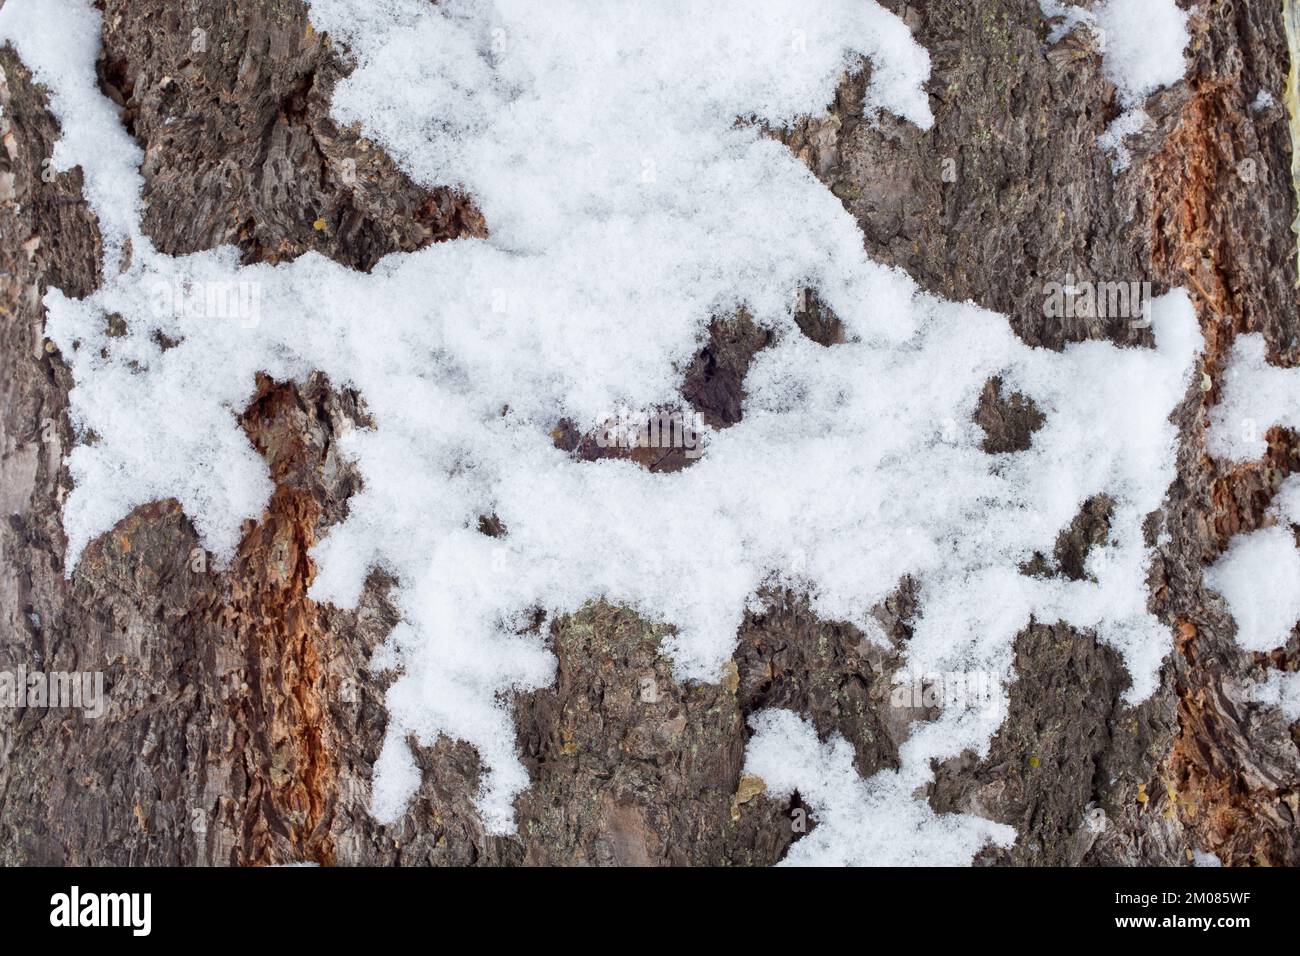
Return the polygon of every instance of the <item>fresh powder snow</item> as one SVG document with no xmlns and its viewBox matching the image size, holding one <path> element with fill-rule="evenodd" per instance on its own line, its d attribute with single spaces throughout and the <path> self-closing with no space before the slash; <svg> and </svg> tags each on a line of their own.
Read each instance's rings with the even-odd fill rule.
<svg viewBox="0 0 1300 956">
<path fill-rule="evenodd" d="M 1057 0 L 1040 0 L 1040 9 L 1052 23 L 1048 43 L 1055 43 L 1077 26 L 1082 25 L 1094 32 L 1102 58 L 1102 73 L 1116 88 L 1120 105 L 1125 109 L 1098 139 L 1099 146 L 1113 154 L 1113 170 L 1119 172 L 1131 165 L 1131 156 L 1124 139 L 1147 128 L 1151 121 L 1142 106 L 1147 97 L 1161 88 L 1170 86 L 1182 79 L 1186 71 L 1184 52 L 1190 40 L 1187 27 L 1189 15 L 1173 0 L 1105 0 L 1091 10 Z"/>
<path fill-rule="evenodd" d="M 1265 652 L 1284 646 L 1300 616 L 1300 555 L 1290 526 L 1270 527 L 1234 537 L 1225 553 L 1205 572 L 1205 581 L 1208 587 L 1222 595 L 1237 625 L 1236 641 L 1247 651 Z"/>
<path fill-rule="evenodd" d="M 377 663 L 399 672 L 387 696 L 389 733 L 375 773 L 372 812 L 383 822 L 399 819 L 420 778 L 406 739 L 460 738 L 477 747 L 486 768 L 478 806 L 490 831 L 511 832 L 514 800 L 530 783 L 516 751 L 508 695 L 548 685 L 555 663 L 543 636 L 524 627 L 535 607 L 557 615 L 602 596 L 676 627 L 664 648 L 682 679 L 717 680 L 743 616 L 766 584 L 803 588 L 819 614 L 869 628 L 869 611 L 909 574 L 919 583 L 920 609 L 906 661 L 911 672 L 984 672 L 1014 682 L 1012 639 L 1033 619 L 1069 622 L 1122 652 L 1131 675 L 1130 703 L 1152 693 L 1171 634 L 1147 609 L 1145 523 L 1175 476 L 1173 410 L 1187 393 L 1202 341 L 1189 297 L 1176 291 L 1153 302 L 1154 350 L 1082 342 L 1057 353 L 1024 346 L 999 314 L 923 294 L 906 274 L 868 260 L 857 223 L 796 158 L 761 129 L 825 110 L 843 73 L 871 61 L 868 106 L 928 128 L 928 57 L 899 19 L 869 0 L 671 0 L 653 5 L 507 0 L 312 0 L 309 15 L 356 63 L 334 95 L 334 116 L 363 126 L 420 184 L 462 187 L 484 212 L 492 234 L 388 257 L 363 275 L 311 253 L 289 264 L 241 266 L 232 247 L 177 258 L 160 255 L 140 229 L 140 154 L 95 86 L 99 16 L 86 0 L 7 0 L 0 29 L 47 88 L 62 129 L 57 168 L 81 165 L 106 244 L 105 285 L 83 301 L 49 291 L 47 330 L 74 374 L 70 416 L 81 440 L 68 459 L 75 485 L 64 510 L 70 572 L 87 545 L 142 503 L 174 496 L 219 561 L 235 553 L 242 521 L 259 518 L 272 490 L 265 464 L 236 423 L 261 373 L 297 381 L 317 370 L 362 393 L 375 424 L 340 439 L 365 480 L 346 518 L 316 547 L 315 599 L 354 607 L 372 568 L 393 573 L 400 619 Z M 820 742 L 801 716 L 778 710 L 754 715 L 748 766 L 779 793 L 798 788 L 823 824 L 791 853 L 790 862 L 967 862 L 984 842 L 1009 843 L 1014 831 L 968 815 L 936 816 L 916 793 L 932 777 L 931 761 L 989 748 L 999 709 L 952 706 L 912 730 L 899 769 L 860 779 L 843 740 Z M 680 405 L 680 371 L 700 346 L 710 319 L 742 307 L 778 337 L 749 371 L 744 421 L 707 437 L 705 456 L 680 475 L 651 474 L 626 461 L 577 462 L 553 446 L 549 430 L 564 416 L 590 429 L 617 408 Z M 1019 566 L 1051 545 L 1089 497 L 1105 493 L 1115 502 L 1109 539 L 1090 551 L 1085 581 L 1027 577 Z M 1034 400 L 1047 417 L 1027 452 L 988 456 L 971 412 L 993 375 Z M 796 291 L 811 286 L 845 323 L 849 342 L 825 349 L 800 335 L 791 314 Z M 176 303 L 217 286 L 257 305 L 199 314 Z M 1172 74 L 1122 61 L 1132 96 Z M 509 530 L 501 539 L 477 532 L 477 516 L 494 512 Z M 110 338 L 105 316 L 121 314 L 127 334 Z"/>
<path fill-rule="evenodd" d="M 1206 584 L 1223 597 L 1237 625 L 1236 641 L 1246 650 L 1263 653 L 1284 646 L 1300 617 L 1300 554 L 1291 525 L 1300 525 L 1300 476 L 1291 476 L 1284 481 L 1276 493 L 1268 516 L 1279 523 L 1256 531 L 1234 536 L 1227 550 L 1206 572 Z M 1292 396 L 1300 395 L 1300 391 L 1293 390 Z"/>
<path fill-rule="evenodd" d="M 1277 489 L 1267 515 L 1276 524 L 1232 537 L 1227 549 L 1205 573 L 1205 584 L 1222 596 L 1237 626 L 1236 642 L 1247 651 L 1264 653 L 1285 645 L 1300 617 L 1300 556 L 1292 526 L 1300 526 L 1300 475 L 1288 476 Z M 1273 427 L 1300 428 L 1300 369 L 1287 369 L 1268 364 L 1264 338 L 1256 333 L 1237 336 L 1222 378 L 1222 398 L 1211 412 L 1206 448 L 1217 458 L 1230 462 L 1258 461 L 1268 452 L 1267 431 Z M 1272 694 L 1275 703 L 1295 708 L 1295 675 L 1286 675 L 1283 685 L 1269 684 L 1269 688 L 1287 687 L 1287 695 Z"/>
<path fill-rule="evenodd" d="M 1268 447 L 1266 433 L 1273 427 L 1300 428 L 1300 369 L 1281 368 L 1268 363 L 1266 342 L 1261 334 L 1251 333 L 1237 336 L 1233 343 L 1227 366 L 1221 378 L 1221 401 L 1211 410 L 1206 449 L 1215 457 L 1230 461 L 1258 460 L 1266 454 Z M 1294 501 L 1295 491 L 1287 493 L 1288 500 Z M 1293 522 L 1300 523 L 1300 517 L 1292 517 Z"/>
</svg>

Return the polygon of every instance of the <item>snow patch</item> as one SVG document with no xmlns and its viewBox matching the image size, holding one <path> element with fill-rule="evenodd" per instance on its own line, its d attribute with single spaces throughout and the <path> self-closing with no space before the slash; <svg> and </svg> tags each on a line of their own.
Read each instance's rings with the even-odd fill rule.
<svg viewBox="0 0 1300 956">
<path fill-rule="evenodd" d="M 1055 44 L 1079 26 L 1094 27 L 1096 22 L 1094 11 L 1057 0 L 1039 0 L 1040 11 L 1051 23 L 1048 39 L 1049 44 Z"/>
<path fill-rule="evenodd" d="M 1117 174 L 1128 168 L 1132 161 L 1132 154 L 1126 143 L 1127 138 L 1141 132 L 1150 126 L 1152 118 L 1141 108 L 1133 108 L 1124 111 L 1110 123 L 1097 140 L 1099 147 L 1112 155 L 1112 172 Z"/>
<path fill-rule="evenodd" d="M 1300 526 L 1300 475 L 1291 475 L 1278 486 L 1267 515 L 1278 524 L 1233 537 L 1223 555 L 1205 572 L 1205 583 L 1223 597 L 1237 625 L 1237 643 L 1248 651 L 1266 652 L 1285 645 L 1300 616 L 1300 555 L 1291 526 Z M 1232 462 L 1263 459 L 1268 450 L 1266 435 L 1271 427 L 1300 428 L 1300 369 L 1281 368 L 1268 364 L 1264 336 L 1254 333 L 1237 336 L 1221 379 L 1221 402 L 1211 410 L 1206 438 L 1207 450 L 1216 458 Z M 1292 720 L 1296 719 L 1296 676 L 1273 673 L 1264 687 Z"/>
<path fill-rule="evenodd" d="M 265 465 L 236 423 L 260 373 L 298 381 L 318 370 L 363 394 L 376 425 L 339 438 L 365 479 L 347 517 L 317 547 L 313 598 L 353 607 L 372 568 L 383 567 L 400 581 L 393 598 L 402 616 L 381 657 L 401 673 L 387 694 L 390 727 L 374 780 L 373 810 L 383 822 L 399 818 L 420 778 L 406 741 L 451 736 L 475 745 L 486 768 L 478 805 L 491 832 L 513 829 L 513 800 L 529 783 L 516 751 L 509 696 L 551 682 L 555 660 L 529 623 L 534 607 L 561 614 L 602 596 L 677 627 L 666 646 L 680 677 L 714 681 L 732 652 L 745 608 L 772 581 L 809 588 L 816 613 L 870 628 L 869 610 L 910 574 L 919 584 L 920 610 L 905 666 L 912 672 L 980 672 L 1013 681 L 1012 638 L 1032 619 L 1069 622 L 1121 651 L 1132 675 L 1131 702 L 1151 693 L 1171 635 L 1147 610 L 1145 522 L 1175 476 L 1173 410 L 1185 395 L 1201 340 L 1193 306 L 1181 291 L 1153 303 L 1154 351 L 1083 342 L 1058 353 L 1025 347 L 1001 315 L 923 295 L 907 275 L 866 259 L 858 224 L 794 156 L 756 127 L 824 109 L 843 70 L 872 59 L 869 105 L 928 126 L 928 58 L 896 17 L 865 0 L 736 0 L 639 5 L 470 0 L 313 0 L 312 24 L 345 42 L 358 67 L 336 90 L 335 116 L 364 125 L 420 183 L 461 185 L 484 211 L 493 234 L 387 257 L 365 276 L 310 253 L 287 265 L 241 267 L 233 248 L 174 258 L 160 255 L 139 231 L 140 157 L 93 86 L 98 15 L 80 0 L 10 0 L 0 11 L 0 31 L 53 90 L 63 161 L 86 169 L 89 199 L 108 235 L 132 239 L 131 264 L 107 269 L 104 287 L 80 302 L 50 290 L 46 331 L 74 372 L 70 416 L 81 440 L 68 459 L 76 485 L 65 506 L 69 573 L 86 545 L 143 502 L 176 496 L 217 558 L 233 555 L 243 520 L 259 518 L 272 489 Z M 989 747 L 999 708 L 949 708 L 905 743 L 901 771 L 858 781 L 836 741 L 781 770 L 809 729 L 792 717 L 761 720 L 751 760 L 770 784 L 813 793 L 827 826 L 795 859 L 962 861 L 1006 830 L 966 818 L 936 820 L 914 791 L 930 777 L 930 761 Z M 652 475 L 627 462 L 576 463 L 553 446 L 548 432 L 562 416 L 592 428 L 617 408 L 680 405 L 680 370 L 698 348 L 710 317 L 743 306 L 778 338 L 752 366 L 743 423 L 708 437 L 706 455 L 680 475 Z M 1018 570 L 1036 552 L 1047 552 L 1087 498 L 1104 493 L 1115 502 L 1110 539 L 1090 551 L 1085 581 L 1032 578 Z M 1033 398 L 1048 418 L 1027 452 L 988 456 L 971 415 L 988 378 Z M 252 283 L 261 319 L 159 307 L 159 288 L 203 289 Z M 800 336 L 791 311 L 797 290 L 812 286 L 845 323 L 850 341 L 828 350 Z M 477 517 L 494 512 L 509 530 L 501 539 L 478 533 Z M 875 821 L 902 821 L 887 850 Z M 107 314 L 122 315 L 127 333 L 108 336 Z M 852 845 L 829 837 L 862 830 Z M 181 343 L 163 351 L 157 332 Z"/>
<path fill-rule="evenodd" d="M 1249 685 L 1245 688 L 1247 701 L 1278 707 L 1288 722 L 1300 721 L 1300 672 L 1286 672 L 1270 669 L 1265 680 Z"/>
<path fill-rule="evenodd" d="M 118 108 L 99 92 L 94 67 L 100 44 L 100 13 L 81 0 L 6 3 L 0 11 L 0 37 L 14 43 L 35 79 L 49 90 L 51 111 L 61 121 L 62 133 L 52 150 L 50 169 L 63 173 L 80 164 L 85 176 L 83 193 L 97 215 L 105 249 L 105 272 L 117 270 L 126 241 L 148 243 L 137 226 L 141 183 L 137 170 L 144 156 L 118 119 Z"/>
<path fill-rule="evenodd" d="M 1237 643 L 1246 650 L 1263 653 L 1284 646 L 1300 616 L 1300 554 L 1290 525 L 1300 525 L 1300 475 L 1292 475 L 1279 486 L 1267 516 L 1279 524 L 1232 537 L 1226 551 L 1205 573 L 1205 584 L 1223 597 L 1237 625 Z"/>
<path fill-rule="evenodd" d="M 1258 332 L 1236 337 L 1221 382 L 1221 400 L 1210 413 L 1210 426 L 1207 436 L 1207 449 L 1214 457 L 1230 461 L 1258 460 L 1267 452 L 1266 432 L 1275 426 L 1293 429 L 1300 427 L 1300 369 L 1289 369 L 1270 365 L 1267 360 L 1265 339 Z"/>
<path fill-rule="evenodd" d="M 1278 489 L 1269 511 L 1281 524 L 1234 537 L 1224 555 L 1206 573 L 1206 583 L 1223 596 L 1238 626 L 1238 642 L 1247 650 L 1263 652 L 1283 645 L 1300 616 L 1300 557 L 1290 525 L 1300 525 L 1300 476 L 1289 476 Z M 1237 336 L 1221 381 L 1221 401 L 1211 412 L 1206 447 L 1214 457 L 1228 461 L 1260 460 L 1267 452 L 1266 434 L 1271 427 L 1300 428 L 1300 369 L 1281 368 L 1268 364 L 1263 336 L 1254 333 Z"/>
<path fill-rule="evenodd" d="M 1237 625 L 1236 642 L 1247 651 L 1266 652 L 1284 645 L 1300 616 L 1300 555 L 1290 526 L 1276 526 L 1233 537 L 1226 552 L 1205 572 L 1205 582 L 1208 587 L 1222 595 Z"/>
<path fill-rule="evenodd" d="M 1141 108 L 1146 98 L 1159 89 L 1176 84 L 1186 73 L 1184 52 L 1190 40 L 1187 25 L 1189 15 L 1173 0 L 1106 0 L 1090 10 L 1056 0 L 1040 0 L 1040 8 L 1045 16 L 1054 21 L 1049 37 L 1049 43 L 1056 43 L 1076 26 L 1084 25 L 1094 33 L 1102 58 L 1102 72 L 1116 88 L 1124 112 L 1113 121 L 1098 141 L 1102 148 L 1113 153 L 1113 168 L 1116 173 L 1128 167 L 1132 157 L 1124 145 L 1125 138 L 1147 127 L 1151 119 Z"/>
<path fill-rule="evenodd" d="M 1016 837 L 1014 828 L 966 814 L 936 815 L 924 800 L 915 798 L 913 790 L 925 781 L 908 772 L 881 771 L 865 781 L 854 768 L 854 748 L 836 732 L 823 744 L 812 725 L 789 710 L 773 709 L 757 713 L 749 719 L 754 733 L 747 750 L 744 772 L 762 778 L 772 796 L 786 799 L 797 790 L 816 824 L 806 836 L 794 843 L 781 865 L 858 866 L 965 866 L 984 845 L 1010 846 Z"/>
<path fill-rule="evenodd" d="M 1118 89 L 1121 104 L 1128 108 L 1137 108 L 1154 91 L 1178 83 L 1186 73 L 1184 52 L 1190 40 L 1187 25 L 1189 15 L 1173 0 L 1108 0 L 1096 7 L 1095 26 L 1103 53 L 1103 72 Z"/>
</svg>

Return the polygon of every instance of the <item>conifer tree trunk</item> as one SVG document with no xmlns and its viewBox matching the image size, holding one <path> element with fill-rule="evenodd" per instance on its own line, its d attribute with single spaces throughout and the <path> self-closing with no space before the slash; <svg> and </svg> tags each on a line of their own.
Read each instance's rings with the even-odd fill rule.
<svg viewBox="0 0 1300 956">
<path fill-rule="evenodd" d="M 69 371 L 43 332 L 45 290 L 85 296 L 101 283 L 99 226 L 83 198 L 80 170 L 54 174 L 46 161 L 60 132 L 43 91 L 12 47 L 0 51 L 0 669 L 103 671 L 110 706 L 101 718 L 43 708 L 0 708 L 0 863 L 25 864 L 774 864 L 801 835 L 799 802 L 774 800 L 741 773 L 749 713 L 788 706 L 852 743 L 860 773 L 894 766 L 909 724 L 926 714 L 889 707 L 890 675 L 901 666 L 913 596 L 907 581 L 876 613 L 893 647 L 873 648 L 851 625 L 818 619 L 800 594 L 772 595 L 772 610 L 747 615 L 727 679 L 712 685 L 680 684 L 658 648 L 664 631 L 625 609 L 600 603 L 553 624 L 556 683 L 513 701 L 518 744 L 533 783 L 517 804 L 517 836 L 486 835 L 473 804 L 481 768 L 475 750 L 459 740 L 416 749 L 423 784 L 402 820 L 382 827 L 368 814 L 369 780 L 386 729 L 385 682 L 367 664 L 397 619 L 384 574 L 373 573 L 358 611 L 313 602 L 311 546 L 344 516 L 361 479 L 336 452 L 336 435 L 366 422 L 365 398 L 317 375 L 304 384 L 262 380 L 240 423 L 267 463 L 277 491 L 226 570 L 211 565 L 176 501 L 146 503 L 91 546 L 68 578 L 60 510 L 70 487 Z M 1176 635 L 1157 694 L 1135 708 L 1121 700 L 1129 678 L 1116 653 L 1062 624 L 1034 622 L 1018 637 L 1010 713 L 987 758 L 956 759 L 940 768 L 929 799 L 936 810 L 974 812 L 1017 828 L 1015 847 L 981 854 L 988 865 L 1185 865 L 1199 849 L 1232 864 L 1300 864 L 1300 731 L 1275 710 L 1244 703 L 1235 687 L 1267 668 L 1300 668 L 1300 636 L 1269 656 L 1243 652 L 1201 574 L 1234 534 L 1259 527 L 1278 479 L 1300 469 L 1300 435 L 1275 428 L 1266 465 L 1224 466 L 1206 455 L 1203 430 L 1235 335 L 1260 331 L 1279 365 L 1300 359 L 1292 141 L 1285 90 L 1290 63 L 1282 0 L 1201 0 L 1192 19 L 1188 78 L 1147 103 L 1154 127 L 1132 142 L 1132 166 L 1116 175 L 1094 140 L 1120 111 L 1090 35 L 1078 30 L 1053 44 L 1036 0 L 884 0 L 932 54 L 932 129 L 862 116 L 863 74 L 845 77 L 829 114 L 775 132 L 860 222 L 869 257 L 905 270 L 927 291 L 1005 313 L 1024 342 L 1053 349 L 1088 339 L 1149 346 L 1150 332 L 1123 319 L 1047 318 L 1043 290 L 1052 281 L 1140 282 L 1190 291 L 1206 338 L 1205 389 L 1179 408 L 1179 478 L 1164 503 L 1170 533 L 1149 583 L 1153 609 Z M 377 145 L 330 119 L 331 92 L 348 67 L 330 38 L 310 29 L 302 0 L 104 0 L 100 83 L 145 154 L 145 233 L 173 256 L 233 243 L 247 262 L 282 263 L 311 250 L 366 271 L 384 255 L 491 230 L 468 197 L 417 187 Z M 686 376 L 685 397 L 713 424 L 738 419 L 745 371 L 766 337 L 742 315 L 720 321 Z M 994 450 L 1024 447 L 1041 420 L 1036 408 L 990 384 L 975 415 Z M 1088 548 L 1107 536 L 1108 502 L 1091 500 L 1042 561 L 1041 573 L 1081 577 Z M 811 299 L 802 314 L 808 335 L 833 342 L 836 322 Z"/>
</svg>

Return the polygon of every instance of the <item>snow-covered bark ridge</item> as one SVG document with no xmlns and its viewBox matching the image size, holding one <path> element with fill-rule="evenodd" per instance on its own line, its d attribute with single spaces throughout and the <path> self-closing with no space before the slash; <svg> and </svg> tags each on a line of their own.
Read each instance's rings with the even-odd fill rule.
<svg viewBox="0 0 1300 956">
<path fill-rule="evenodd" d="M 1207 570 L 1206 583 L 1224 597 L 1237 625 L 1237 642 L 1248 651 L 1266 652 L 1284 645 L 1300 617 L 1300 556 L 1291 527 L 1300 524 L 1300 476 L 1290 476 L 1279 486 L 1268 515 L 1277 523 L 1252 532 L 1235 536 L 1223 556 Z M 1267 453 L 1266 433 L 1273 427 L 1300 428 L 1300 370 L 1275 367 L 1267 362 L 1264 338 L 1256 333 L 1237 337 L 1223 379 L 1222 401 L 1212 410 L 1206 448 L 1216 457 L 1228 461 L 1259 460 Z"/>
<path fill-rule="evenodd" d="M 1102 68 L 1106 77 L 1115 85 L 1120 103 L 1125 109 L 1098 139 L 1098 144 L 1113 154 L 1112 168 L 1118 173 L 1130 165 L 1131 156 L 1124 143 L 1126 137 L 1141 131 L 1151 123 L 1150 117 L 1142 107 L 1146 98 L 1160 88 L 1170 86 L 1182 79 L 1186 71 L 1184 52 L 1190 41 L 1187 25 L 1189 15 L 1173 0 L 1105 0 L 1092 10 L 1059 0 L 1040 0 L 1040 10 L 1054 23 L 1048 40 L 1053 44 L 1078 25 L 1086 25 L 1095 36 L 1102 56 Z"/>
<path fill-rule="evenodd" d="M 76 376 L 71 409 L 79 434 L 99 437 L 71 453 L 75 489 L 65 511 L 72 566 L 85 545 L 141 503 L 176 496 L 214 553 L 231 555 L 243 520 L 258 517 L 271 489 L 264 465 L 236 424 L 259 371 L 288 380 L 319 370 L 363 393 L 376 425 L 344 439 L 366 481 L 347 518 L 317 549 L 316 598 L 351 606 L 375 565 L 396 574 L 401 617 L 384 659 L 402 672 L 386 698 L 392 721 L 375 780 L 374 813 L 396 819 L 419 780 L 405 738 L 446 734 L 472 742 L 489 767 L 479 805 L 490 829 L 510 830 L 513 798 L 527 785 L 504 695 L 549 683 L 554 663 L 543 641 L 520 626 L 536 606 L 562 613 L 600 595 L 678 627 L 667 649 L 684 678 L 716 680 L 748 601 L 773 579 L 810 590 L 817 613 L 866 625 L 868 610 L 909 574 L 920 582 L 921 610 L 907 664 L 913 672 L 982 671 L 1012 681 L 1012 638 L 1034 616 L 1090 629 L 1126 655 L 1135 700 L 1152 691 L 1170 635 L 1147 611 L 1144 523 L 1174 476 L 1172 410 L 1185 394 L 1200 339 L 1190 301 L 1178 292 L 1153 303 L 1154 351 L 1086 343 L 1055 353 L 1024 347 L 1000 315 L 922 295 L 907 276 L 866 259 L 856 223 L 795 158 L 757 128 L 825 108 L 841 75 L 866 55 L 874 64 L 868 105 L 928 126 L 928 58 L 899 20 L 869 0 L 679 0 L 658 4 L 457 0 L 313 0 L 312 23 L 346 44 L 358 66 L 335 94 L 338 119 L 362 124 L 420 183 L 463 186 L 487 216 L 491 238 L 450 242 L 386 259 L 365 276 L 310 254 L 288 265 L 240 267 L 233 249 L 175 258 L 158 255 L 138 227 L 139 155 L 94 89 L 96 14 L 81 0 L 8 0 L 0 29 L 50 89 L 66 135 L 59 161 L 83 165 L 106 237 L 132 241 L 128 265 L 85 302 L 49 293 L 47 330 Z M 626 462 L 576 463 L 553 446 L 548 431 L 563 416 L 591 428 L 617 408 L 680 404 L 678 370 L 696 350 L 711 316 L 742 306 L 779 335 L 750 370 L 745 421 L 710 437 L 704 457 L 680 475 L 652 475 Z M 835 784 L 802 777 L 845 772 L 839 751 L 776 768 L 772 741 L 802 739 L 793 715 L 759 715 L 753 761 L 781 787 L 797 787 L 840 821 L 904 819 L 897 859 L 956 862 L 1010 831 L 970 818 L 944 818 L 948 841 L 920 843 L 933 813 L 913 796 L 935 758 L 986 747 L 998 719 L 989 709 L 949 710 L 907 741 L 900 772 Z M 1092 551 L 1084 582 L 1027 577 L 1018 566 L 1050 545 L 1086 499 L 1105 492 L 1115 503 L 1110 541 Z M 992 375 L 1034 400 L 1048 418 L 1028 452 L 987 456 L 970 413 Z M 796 290 L 811 286 L 844 323 L 851 341 L 827 350 L 803 338 L 791 318 Z M 879 841 L 856 824 L 824 831 L 848 833 L 835 852 L 852 863 L 878 860 Z M 174 290 L 234 289 L 236 306 L 215 313 L 179 308 Z M 479 534 L 476 518 L 493 512 L 509 531 L 502 539 Z M 108 336 L 107 314 L 123 316 L 127 334 Z M 163 351 L 155 332 L 181 343 Z"/>
</svg>

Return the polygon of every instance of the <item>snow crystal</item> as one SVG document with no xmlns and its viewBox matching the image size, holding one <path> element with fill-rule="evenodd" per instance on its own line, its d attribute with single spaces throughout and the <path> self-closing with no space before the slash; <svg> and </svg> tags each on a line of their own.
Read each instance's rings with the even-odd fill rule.
<svg viewBox="0 0 1300 956">
<path fill-rule="evenodd" d="M 360 122 L 420 183 L 460 185 L 485 212 L 492 234 L 387 257 L 366 276 L 309 253 L 289 264 L 240 267 L 235 249 L 167 258 L 138 233 L 139 164 L 111 109 L 93 98 L 96 16 L 82 0 L 10 0 L 0 11 L 0 31 L 53 89 L 64 160 L 87 169 L 90 203 L 112 234 L 133 239 L 131 263 L 84 301 L 49 292 L 47 332 L 73 370 L 74 487 L 64 512 L 70 570 L 87 544 L 144 501 L 176 496 L 218 559 L 233 554 L 243 521 L 259 517 L 272 489 L 265 465 L 236 423 L 259 373 L 300 381 L 316 370 L 363 393 L 376 426 L 339 437 L 365 480 L 345 519 L 317 545 L 313 598 L 353 607 L 371 568 L 391 571 L 401 618 L 382 655 L 401 674 L 386 695 L 391 724 L 374 780 L 373 811 L 383 822 L 398 819 L 420 778 L 406 741 L 448 735 L 476 746 L 486 769 L 478 804 L 490 831 L 511 830 L 514 799 L 529 783 L 515 746 L 509 695 L 550 683 L 555 664 L 542 635 L 525 627 L 533 608 L 566 613 L 601 595 L 676 626 L 665 646 L 682 678 L 714 681 L 732 652 L 746 605 L 772 580 L 808 589 L 817 614 L 870 627 L 869 611 L 908 574 L 919 582 L 920 608 L 906 664 L 911 673 L 982 672 L 1013 681 L 1012 638 L 1034 617 L 1087 629 L 1125 655 L 1134 702 L 1151 693 L 1171 635 L 1147 610 L 1145 522 L 1175 476 L 1172 411 L 1185 396 L 1201 339 L 1190 299 L 1176 291 L 1152 304 L 1154 351 L 1083 342 L 1058 353 L 1025 347 L 1000 315 L 923 295 L 909 276 L 866 259 L 858 224 L 797 159 L 758 128 L 825 109 L 844 70 L 872 60 L 868 105 L 928 126 L 928 57 L 897 18 L 869 0 L 679 0 L 651 5 L 469 0 L 312 0 L 312 24 L 344 42 L 357 67 L 337 88 L 333 111 L 342 122 Z M 858 781 L 836 740 L 781 768 L 809 728 L 778 715 L 760 719 L 750 759 L 770 785 L 813 793 L 826 827 L 795 859 L 962 861 L 1006 831 L 968 818 L 938 819 L 913 794 L 937 759 L 989 746 L 999 708 L 950 708 L 912 733 L 900 771 Z M 777 339 L 752 365 L 743 422 L 707 436 L 705 454 L 680 475 L 651 474 L 626 461 L 576 462 L 554 447 L 548 432 L 564 416 L 590 429 L 619 409 L 681 406 L 680 370 L 698 348 L 710 318 L 742 306 Z M 1090 551 L 1085 581 L 1027 577 L 1019 566 L 1050 547 L 1087 498 L 1104 493 L 1115 502 L 1110 538 Z M 988 456 L 970 416 L 991 376 L 1033 399 L 1047 417 L 1027 452 Z M 799 335 L 792 310 L 796 291 L 811 286 L 845 323 L 850 341 L 827 350 Z M 256 321 L 243 306 L 193 309 L 176 304 L 228 288 L 252 289 Z M 509 530 L 499 539 L 477 532 L 477 516 L 494 512 Z M 107 336 L 107 314 L 123 316 L 126 335 Z M 885 851 L 879 834 L 892 826 L 900 845 Z M 846 830 L 863 830 L 860 843 L 830 840 Z M 161 350 L 156 332 L 180 343 Z"/>
</svg>

